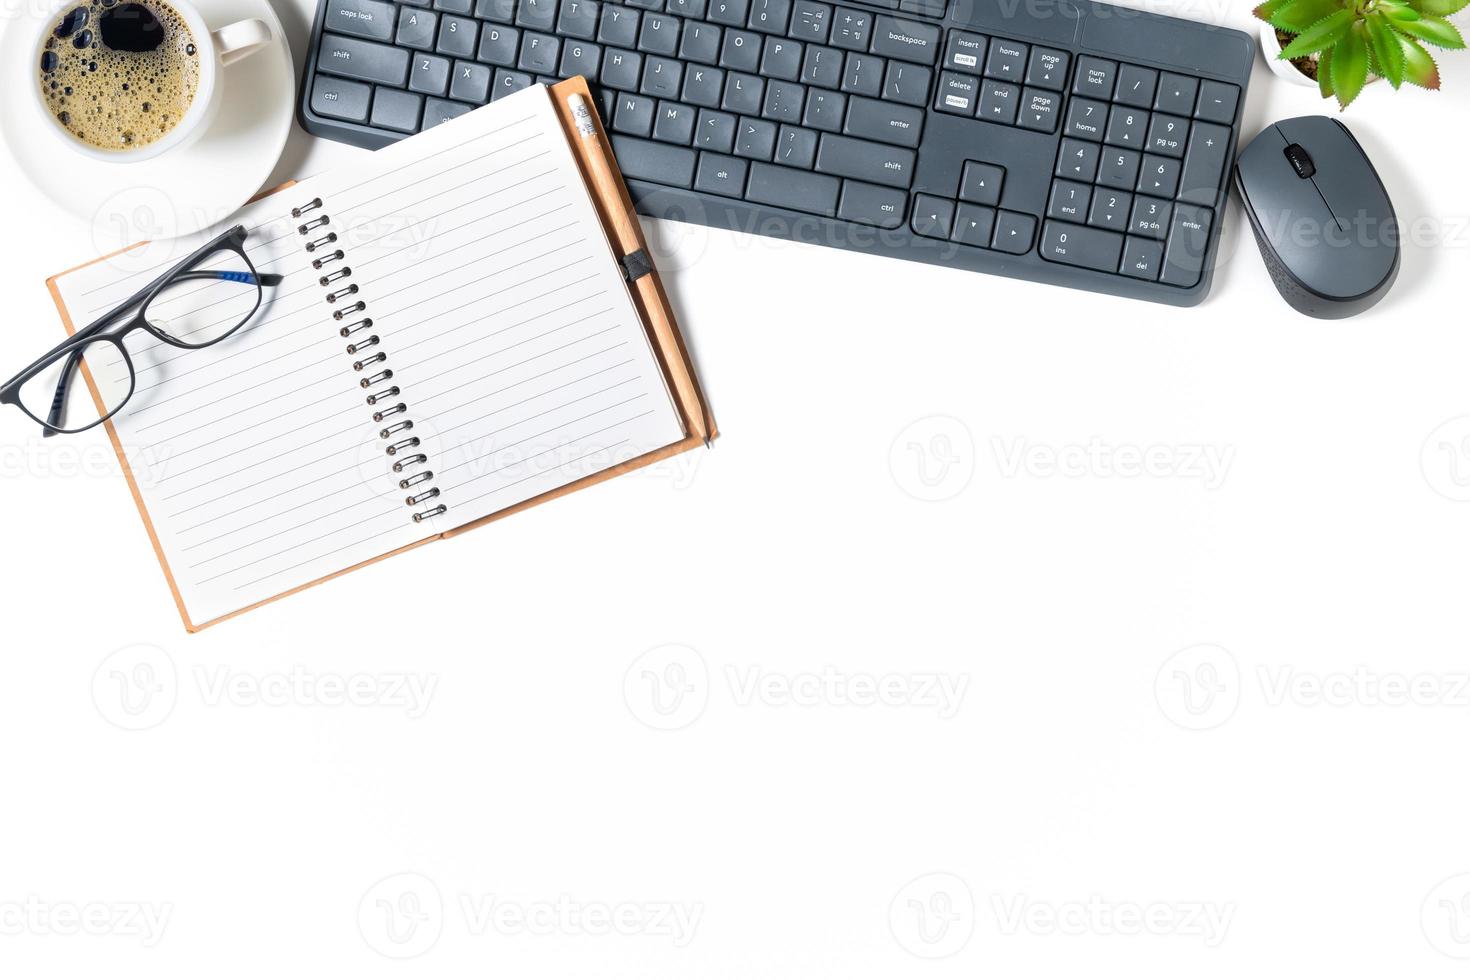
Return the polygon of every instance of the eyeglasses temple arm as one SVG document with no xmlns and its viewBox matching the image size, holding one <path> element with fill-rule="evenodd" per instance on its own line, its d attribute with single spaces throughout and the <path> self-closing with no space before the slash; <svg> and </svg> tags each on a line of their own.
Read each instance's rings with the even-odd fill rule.
<svg viewBox="0 0 1470 980">
<path fill-rule="evenodd" d="M 76 348 L 67 357 L 62 369 L 52 404 L 47 416 L 46 423 L 43 429 L 43 438 L 48 438 L 57 434 L 60 430 L 66 398 L 72 378 L 82 359 L 82 348 Z"/>
</svg>

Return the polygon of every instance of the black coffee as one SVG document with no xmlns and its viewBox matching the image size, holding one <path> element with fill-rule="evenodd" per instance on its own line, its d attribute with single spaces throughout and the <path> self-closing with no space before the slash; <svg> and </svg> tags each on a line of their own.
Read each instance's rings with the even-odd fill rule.
<svg viewBox="0 0 1470 980">
<path fill-rule="evenodd" d="M 97 0 L 71 7 L 58 16 L 48 32 L 39 59 L 40 85 L 51 114 L 74 136 L 88 145 L 109 150 L 126 150 L 146 146 L 172 131 L 192 103 L 199 83 L 198 49 L 183 17 L 161 0 L 120 3 L 116 0 Z"/>
</svg>

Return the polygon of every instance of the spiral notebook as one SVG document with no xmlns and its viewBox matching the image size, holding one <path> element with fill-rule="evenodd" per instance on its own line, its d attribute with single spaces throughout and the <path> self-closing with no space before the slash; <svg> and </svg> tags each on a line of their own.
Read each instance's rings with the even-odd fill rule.
<svg viewBox="0 0 1470 980">
<path fill-rule="evenodd" d="M 285 276 L 247 326 L 217 346 L 187 352 L 135 333 L 129 342 L 137 380 L 132 398 L 107 425 L 188 629 L 192 631 L 346 571 L 708 442 L 716 433 L 602 132 L 578 134 L 567 103 L 577 93 L 593 104 L 580 78 L 549 88 L 538 85 L 378 151 L 359 165 L 300 181 L 251 204 L 230 220 L 250 230 L 246 248 L 257 270 Z M 130 249 L 49 280 L 68 331 L 97 317 L 214 235 L 218 228 L 168 246 L 168 256 Z M 100 368 L 87 374 L 95 398 L 112 379 Z M 198 288 L 200 310 L 219 301 L 213 283 Z"/>
</svg>

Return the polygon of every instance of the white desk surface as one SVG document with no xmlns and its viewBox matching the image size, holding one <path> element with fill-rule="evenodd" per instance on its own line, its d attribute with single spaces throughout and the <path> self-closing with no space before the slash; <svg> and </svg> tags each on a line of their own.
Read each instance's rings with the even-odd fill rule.
<svg viewBox="0 0 1470 980">
<path fill-rule="evenodd" d="M 16 410 L 0 414 L 5 674 L 0 693 L 6 793 L 0 809 L 0 973 L 18 977 L 328 976 L 685 977 L 1238 977 L 1249 973 L 1461 977 L 1470 946 L 1465 750 L 1470 703 L 1470 343 L 1464 294 L 1470 273 L 1470 53 L 1446 56 L 1441 94 L 1372 87 L 1346 117 L 1382 172 L 1410 238 L 1396 290 L 1372 313 L 1337 324 L 1299 318 L 1279 300 L 1233 206 L 1215 292 L 1201 308 L 1182 310 L 656 222 L 668 281 L 725 435 L 713 450 L 378 565 L 193 637 L 184 634 L 126 487 L 101 434 L 43 441 Z M 44 277 L 95 255 L 90 232 L 30 193 L 6 160 L 5 361 L 13 369 L 61 336 Z M 1332 110 L 1258 66 L 1244 136 L 1281 117 Z M 293 132 L 281 178 L 348 163 L 360 152 Z M 1154 8 L 1251 28 L 1244 0 Z M 300 64 L 312 5 L 278 2 Z M 361 696 L 330 704 L 344 683 Z"/>
</svg>

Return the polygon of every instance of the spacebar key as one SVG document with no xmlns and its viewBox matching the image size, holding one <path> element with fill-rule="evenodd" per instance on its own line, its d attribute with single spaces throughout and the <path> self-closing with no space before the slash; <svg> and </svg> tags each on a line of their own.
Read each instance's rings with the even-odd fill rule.
<svg viewBox="0 0 1470 980">
<path fill-rule="evenodd" d="M 624 177 L 638 179 L 687 188 L 691 187 L 696 163 L 696 153 L 689 149 L 632 137 L 612 135 L 611 139 L 615 157 Z"/>
<path fill-rule="evenodd" d="M 1042 258 L 1052 261 L 1110 273 L 1118 273 L 1124 238 L 1122 234 L 1058 221 L 1047 221 L 1044 228 L 1040 250 Z"/>
<path fill-rule="evenodd" d="M 840 183 L 836 178 L 756 162 L 751 164 L 749 182 L 746 194 L 748 200 L 773 206 L 819 214 L 830 217 L 835 214 Z"/>
</svg>

